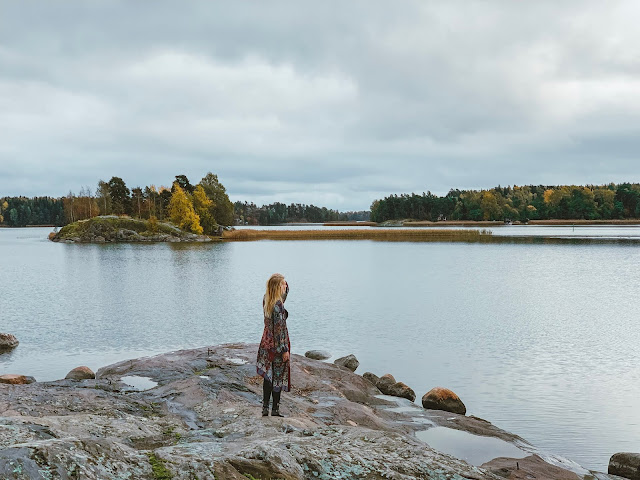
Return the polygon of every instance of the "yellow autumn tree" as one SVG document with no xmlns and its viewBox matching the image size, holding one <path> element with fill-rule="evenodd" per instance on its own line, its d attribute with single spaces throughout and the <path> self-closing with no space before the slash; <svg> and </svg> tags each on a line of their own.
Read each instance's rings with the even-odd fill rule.
<svg viewBox="0 0 640 480">
<path fill-rule="evenodd" d="M 193 205 L 189 198 L 182 188 L 181 188 L 176 181 L 174 184 L 174 190 L 168 205 L 168 212 L 171 221 L 182 229 L 190 231 L 197 234 L 203 234 L 203 229 L 200 223 L 200 219 L 194 210 Z"/>
<path fill-rule="evenodd" d="M 212 211 L 215 206 L 213 201 L 209 199 L 202 185 L 197 185 L 194 190 L 193 195 L 193 206 L 196 214 L 199 216 L 201 225 L 205 234 L 213 234 L 217 226 Z"/>
</svg>

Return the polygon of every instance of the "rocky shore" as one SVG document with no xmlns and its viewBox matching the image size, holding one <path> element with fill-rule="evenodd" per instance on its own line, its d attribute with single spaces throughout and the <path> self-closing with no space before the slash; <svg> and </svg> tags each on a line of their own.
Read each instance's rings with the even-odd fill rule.
<svg viewBox="0 0 640 480">
<path fill-rule="evenodd" d="M 227 344 L 214 347 L 185 350 L 120 362 L 97 370 L 95 379 L 65 380 L 19 385 L 0 384 L 0 479 L 229 479 L 234 480 L 259 479 L 469 479 L 532 478 L 541 479 L 618 478 L 585 470 L 570 461 L 542 453 L 519 437 L 501 430 L 482 419 L 442 411 L 425 409 L 407 399 L 383 395 L 372 382 L 344 367 L 298 355 L 292 355 L 293 392 L 283 393 L 281 408 L 286 417 L 261 417 L 262 378 L 255 375 L 255 344 Z M 473 465 L 436 450 L 420 439 L 421 433 L 440 428 L 514 446 L 522 454 L 512 458 L 488 459 L 483 465 Z"/>
</svg>

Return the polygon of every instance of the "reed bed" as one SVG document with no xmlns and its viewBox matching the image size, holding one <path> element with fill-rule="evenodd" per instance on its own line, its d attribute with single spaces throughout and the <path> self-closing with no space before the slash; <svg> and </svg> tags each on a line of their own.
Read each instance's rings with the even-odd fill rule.
<svg viewBox="0 0 640 480">
<path fill-rule="evenodd" d="M 492 237 L 492 232 L 484 230 L 466 230 L 422 229 L 411 230 L 407 229 L 369 229 L 349 230 L 345 229 L 337 230 L 264 230 L 241 229 L 223 233 L 223 240 L 236 241 L 277 240 L 363 240 L 386 241 L 411 241 L 415 242 L 444 241 L 479 242 Z"/>
</svg>

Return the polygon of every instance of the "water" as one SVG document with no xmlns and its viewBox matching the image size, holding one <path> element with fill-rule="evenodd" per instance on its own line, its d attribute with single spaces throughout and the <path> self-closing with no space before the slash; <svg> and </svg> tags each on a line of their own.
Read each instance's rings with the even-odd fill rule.
<svg viewBox="0 0 640 480">
<path fill-rule="evenodd" d="M 448 454 L 464 460 L 471 465 L 479 466 L 495 458 L 501 457 L 514 458 L 524 458 L 528 454 L 512 444 L 498 438 L 474 435 L 463 431 L 442 427 L 435 427 L 417 433 L 418 438 L 430 445 L 434 449 Z"/>
<path fill-rule="evenodd" d="M 41 381 L 63 378 L 69 370 L 81 364 L 96 369 L 117 361 L 179 349 L 237 341 L 258 342 L 262 332 L 261 301 L 266 280 L 272 272 L 282 272 L 290 283 L 289 326 L 294 353 L 302 354 L 309 349 L 324 349 L 336 356 L 354 353 L 361 362 L 358 372 L 390 373 L 415 389 L 418 399 L 435 385 L 453 389 L 465 403 L 469 414 L 487 419 L 550 452 L 559 454 L 603 472 L 612 453 L 639 450 L 640 438 L 640 322 L 637 303 L 640 296 L 639 244 L 488 244 L 345 241 L 268 241 L 197 245 L 169 244 L 91 245 L 55 244 L 45 239 L 50 229 L 27 229 L 0 229 L 0 331 L 14 333 L 22 343 L 10 354 L 0 355 L 0 373 L 22 373 Z"/>
</svg>

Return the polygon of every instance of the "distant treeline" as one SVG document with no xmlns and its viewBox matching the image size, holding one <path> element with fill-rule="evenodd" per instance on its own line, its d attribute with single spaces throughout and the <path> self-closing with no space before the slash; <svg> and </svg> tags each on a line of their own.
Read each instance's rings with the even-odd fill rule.
<svg viewBox="0 0 640 480">
<path fill-rule="evenodd" d="M 313 205 L 293 204 L 287 205 L 279 202 L 259 207 L 253 203 L 241 202 L 234 202 L 234 212 L 237 224 L 260 225 L 275 225 L 285 223 L 321 223 L 333 221 L 364 221 L 369 220 L 369 211 L 350 212 L 341 212 L 323 207 L 318 207 Z"/>
<path fill-rule="evenodd" d="M 342 212 L 312 205 L 276 203 L 259 207 L 253 203 L 241 202 L 232 203 L 217 175 L 210 172 L 193 186 L 185 175 L 176 175 L 171 187 L 153 185 L 129 188 L 122 178 L 113 176 L 109 181 L 99 180 L 96 188 L 82 187 L 78 193 L 70 192 L 62 198 L 42 197 L 14 197 L 0 198 L 0 225 L 19 227 L 29 225 L 51 225 L 60 226 L 101 215 L 127 215 L 135 218 L 155 220 L 169 220 L 184 229 L 197 233 L 211 234 L 216 232 L 218 225 L 248 224 L 253 225 L 270 225 L 291 222 L 302 222 L 321 223 L 330 221 L 369 220 L 369 211 Z"/>
<path fill-rule="evenodd" d="M 487 190 L 452 190 L 443 198 L 431 193 L 392 195 L 373 202 L 371 206 L 371 220 L 377 222 L 389 220 L 409 219 L 434 221 L 443 220 L 502 220 L 525 221 L 537 219 L 588 219 L 586 220 L 640 218 L 640 184 L 621 183 L 598 186 L 532 186 L 497 187 Z"/>
<path fill-rule="evenodd" d="M 0 225 L 16 227 L 21 227 L 29 225 L 51 225 L 60 226 L 65 224 L 65 219 L 64 208 L 62 200 L 58 198 L 46 197 L 36 197 L 32 198 L 22 197 L 6 197 L 0 199 Z"/>
</svg>

